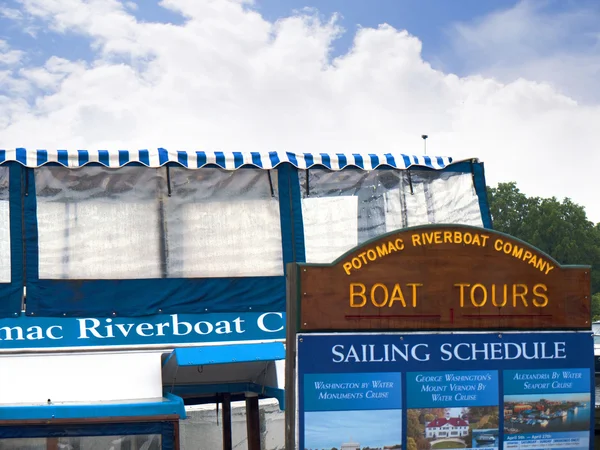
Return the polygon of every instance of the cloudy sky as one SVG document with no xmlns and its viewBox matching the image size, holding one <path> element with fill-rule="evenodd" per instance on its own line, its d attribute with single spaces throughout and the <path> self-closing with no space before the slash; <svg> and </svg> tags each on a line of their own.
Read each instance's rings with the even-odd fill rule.
<svg viewBox="0 0 600 450">
<path fill-rule="evenodd" d="M 363 411 L 339 411 L 305 412 L 305 448 L 323 449 L 340 448 L 343 443 L 359 443 L 361 448 L 368 447 L 380 447 L 397 445 L 402 443 L 401 416 L 401 410 L 367 410 Z"/>
<path fill-rule="evenodd" d="M 0 5 L 0 148 L 171 148 L 197 150 L 271 150 L 423 153 L 422 134 L 428 134 L 428 153 L 458 158 L 477 157 L 485 163 L 488 185 L 514 180 L 527 195 L 568 197 L 585 206 L 591 221 L 600 222 L 600 201 L 596 201 L 596 167 L 600 162 L 600 3 L 596 0 L 425 0 L 159 0 L 1 0 Z"/>
</svg>

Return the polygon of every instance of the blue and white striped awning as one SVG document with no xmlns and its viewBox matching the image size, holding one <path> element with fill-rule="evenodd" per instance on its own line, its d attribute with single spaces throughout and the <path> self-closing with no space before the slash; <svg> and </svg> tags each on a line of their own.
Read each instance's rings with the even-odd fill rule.
<svg viewBox="0 0 600 450">
<path fill-rule="evenodd" d="M 118 168 L 135 162 L 153 168 L 161 167 L 168 163 L 175 163 L 190 169 L 195 169 L 207 166 L 216 166 L 228 170 L 233 170 L 243 167 L 255 167 L 265 169 L 271 169 L 283 163 L 288 163 L 300 169 L 306 169 L 314 167 L 325 167 L 332 170 L 339 170 L 349 166 L 369 170 L 384 166 L 400 169 L 407 169 L 415 166 L 439 170 L 459 161 L 454 161 L 449 157 L 420 155 L 420 156 L 397 153 L 367 153 L 363 154 L 347 153 L 320 153 L 270 152 L 246 152 L 192 151 L 169 150 L 161 148 L 153 149 L 128 150 L 54 150 L 16 148 L 18 149 L 0 150 L 0 163 L 15 161 L 27 167 L 33 168 L 52 163 L 75 169 L 94 162 L 110 168 Z"/>
</svg>

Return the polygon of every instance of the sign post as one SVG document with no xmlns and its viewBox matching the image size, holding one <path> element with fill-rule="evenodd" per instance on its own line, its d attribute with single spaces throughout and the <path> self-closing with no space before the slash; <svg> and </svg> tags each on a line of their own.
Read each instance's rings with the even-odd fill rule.
<svg viewBox="0 0 600 450">
<path fill-rule="evenodd" d="M 288 269 L 286 416 L 286 449 L 433 449 L 437 448 L 554 449 L 592 449 L 594 389 L 590 301 L 590 267 L 563 266 L 530 245 L 496 231 L 464 226 L 424 226 L 392 233 L 360 246 L 329 265 L 292 264 Z"/>
</svg>

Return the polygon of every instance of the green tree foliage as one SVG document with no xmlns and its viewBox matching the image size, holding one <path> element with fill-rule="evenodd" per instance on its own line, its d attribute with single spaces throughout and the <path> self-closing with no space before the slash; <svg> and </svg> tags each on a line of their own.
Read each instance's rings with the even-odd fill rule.
<svg viewBox="0 0 600 450">
<path fill-rule="evenodd" d="M 424 426 L 420 424 L 419 417 L 419 412 L 416 410 L 410 410 L 410 408 L 407 412 L 407 436 L 411 437 L 416 440 L 424 435 Z"/>
<path fill-rule="evenodd" d="M 554 198 L 528 197 L 519 190 L 515 182 L 499 183 L 496 188 L 488 188 L 488 197 L 494 229 L 518 238 L 536 247 L 549 255 L 562 264 L 571 264 L 592 265 L 591 277 L 593 298 L 592 303 L 593 316 L 600 317 L 600 266 L 600 224 L 595 225 L 587 219 L 585 208 L 566 198 L 561 202 Z"/>
</svg>

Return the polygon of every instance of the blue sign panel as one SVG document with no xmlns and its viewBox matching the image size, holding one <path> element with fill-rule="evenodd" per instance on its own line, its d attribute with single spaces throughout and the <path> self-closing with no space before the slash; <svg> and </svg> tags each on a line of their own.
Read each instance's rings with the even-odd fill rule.
<svg viewBox="0 0 600 450">
<path fill-rule="evenodd" d="M 129 318 L 125 317 L 103 318 L 59 318 L 22 316 L 18 318 L 0 319 L 0 349 L 50 348 L 147 345 L 171 345 L 235 341 L 246 341 L 280 339 L 285 339 L 285 312 L 269 312 L 267 313 L 247 313 L 177 314 Z"/>
<path fill-rule="evenodd" d="M 593 342 L 591 333 L 535 333 L 412 334 L 298 334 L 298 417 L 300 449 L 381 448 L 391 449 L 434 448 L 541 449 L 592 449 L 593 421 Z"/>
</svg>

